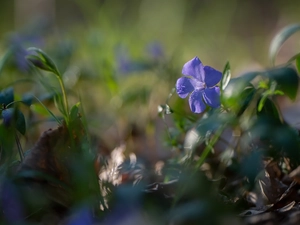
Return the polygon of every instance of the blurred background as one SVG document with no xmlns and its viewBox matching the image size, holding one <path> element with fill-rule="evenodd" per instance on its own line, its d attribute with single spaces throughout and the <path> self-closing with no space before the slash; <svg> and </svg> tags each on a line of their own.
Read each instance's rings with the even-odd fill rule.
<svg viewBox="0 0 300 225">
<path fill-rule="evenodd" d="M 132 0 L 126 1 L 112 0 L 1 0 L 0 15 L 0 53 L 2 60 L 12 48 L 13 50 L 5 66 L 1 68 L 1 88 L 7 87 L 12 82 L 18 79 L 31 76 L 25 57 L 27 47 L 33 46 L 41 48 L 53 58 L 64 76 L 71 104 L 81 101 L 85 119 L 100 151 L 109 151 L 125 143 L 126 149 L 151 160 L 169 157 L 171 142 L 165 144 L 163 140 L 168 137 L 164 122 L 158 115 L 158 106 L 165 103 L 176 81 L 180 77 L 183 64 L 195 56 L 199 57 L 205 65 L 210 65 L 222 71 L 227 61 L 231 62 L 232 75 L 237 76 L 248 71 L 269 67 L 268 50 L 270 42 L 276 33 L 285 26 L 300 21 L 299 1 L 241 0 Z M 279 55 L 277 63 L 284 62 L 300 50 L 299 33 L 286 42 Z M 26 83 L 15 87 L 16 94 L 33 93 L 41 98 L 46 94 L 47 90 Z M 170 105 L 179 111 L 188 112 L 188 103 L 174 95 L 170 100 Z M 44 77 L 53 87 L 57 85 L 50 77 Z M 32 105 L 32 111 L 39 111 L 38 106 Z M 169 132 L 169 141 L 175 135 Z"/>
</svg>

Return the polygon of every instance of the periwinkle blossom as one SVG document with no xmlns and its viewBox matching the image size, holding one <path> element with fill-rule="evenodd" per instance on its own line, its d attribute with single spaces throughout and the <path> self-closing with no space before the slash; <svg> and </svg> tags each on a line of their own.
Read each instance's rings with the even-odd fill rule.
<svg viewBox="0 0 300 225">
<path fill-rule="evenodd" d="M 183 66 L 182 73 L 184 76 L 178 79 L 176 83 L 176 91 L 180 98 L 186 98 L 190 94 L 189 98 L 189 102 L 190 108 L 193 113 L 200 113 L 205 110 L 207 105 L 213 108 L 216 108 L 220 106 L 220 90 L 218 86 L 216 86 L 222 78 L 222 73 L 219 71 L 209 66 L 204 66 L 198 57 L 194 57 L 193 59 L 189 61 Z"/>
<path fill-rule="evenodd" d="M 82 205 L 80 208 L 76 209 L 69 219 L 69 220 L 67 223 L 67 225 L 82 225 L 82 224 L 86 225 L 90 225 L 94 224 L 92 211 L 88 205 Z"/>
<path fill-rule="evenodd" d="M 11 180 L 7 179 L 3 179 L 2 181 L 1 179 L 1 186 L 0 197 L 1 211 L 2 215 L 5 219 L 7 223 L 5 224 L 21 224 L 20 222 L 25 218 L 23 204 L 22 206 L 21 197 L 19 193 L 17 187 Z"/>
<path fill-rule="evenodd" d="M 133 70 L 133 64 L 130 57 L 129 56 L 127 49 L 126 49 L 123 47 L 118 46 L 116 52 L 116 56 L 117 68 L 118 72 L 122 74 L 126 74 L 132 72 Z"/>
<path fill-rule="evenodd" d="M 30 65 L 28 61 L 27 61 L 25 57 L 29 54 L 28 53 L 25 46 L 42 46 L 43 44 L 43 40 L 41 36 L 32 34 L 28 35 L 24 34 L 15 34 L 10 37 L 9 43 L 13 50 L 13 52 L 14 62 L 16 66 L 20 71 L 25 72 L 29 70 L 30 69 Z"/>
<path fill-rule="evenodd" d="M 152 41 L 154 42 L 150 42 L 146 47 L 146 51 L 152 59 L 156 60 L 160 60 L 160 59 L 164 58 L 164 51 L 163 47 L 161 43 L 157 41 Z"/>
<path fill-rule="evenodd" d="M 8 108 L 3 110 L 2 109 L 3 124 L 7 127 L 9 127 L 10 126 L 13 119 L 14 113 L 14 108 Z"/>
<path fill-rule="evenodd" d="M 119 45 L 118 45 L 116 49 L 116 55 L 117 71 L 119 74 L 123 74 L 123 75 L 142 71 L 148 69 L 148 65 L 141 61 L 136 60 L 131 57 L 127 48 L 123 46 Z"/>
</svg>

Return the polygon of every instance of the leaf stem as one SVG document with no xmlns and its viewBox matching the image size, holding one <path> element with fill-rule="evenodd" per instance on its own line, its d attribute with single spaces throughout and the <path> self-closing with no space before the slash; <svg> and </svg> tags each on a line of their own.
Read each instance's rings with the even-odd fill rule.
<svg viewBox="0 0 300 225">
<path fill-rule="evenodd" d="M 48 109 L 39 99 L 39 98 L 34 95 L 33 96 L 43 107 L 57 122 L 59 125 L 62 125 L 62 122 Z"/>
<path fill-rule="evenodd" d="M 203 164 L 208 155 L 211 151 L 211 150 L 216 143 L 219 139 L 226 126 L 224 125 L 218 128 L 211 141 L 209 141 L 200 157 L 196 164 L 196 167 L 197 169 L 201 167 Z"/>
<path fill-rule="evenodd" d="M 15 135 L 16 143 L 17 145 L 20 157 L 21 162 L 22 162 L 24 158 L 24 154 L 20 141 L 18 136 L 16 132 Z"/>
<path fill-rule="evenodd" d="M 56 74 L 59 81 L 60 87 L 61 87 L 62 95 L 64 103 L 64 108 L 66 119 L 66 123 L 69 124 L 69 111 L 68 100 L 67 98 L 65 86 L 61 75 L 59 72 L 58 74 Z"/>
</svg>

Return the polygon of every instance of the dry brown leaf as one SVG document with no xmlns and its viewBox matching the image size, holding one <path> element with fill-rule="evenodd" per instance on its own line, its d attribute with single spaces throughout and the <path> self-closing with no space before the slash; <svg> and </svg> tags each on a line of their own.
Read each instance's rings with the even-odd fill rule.
<svg viewBox="0 0 300 225">
<path fill-rule="evenodd" d="M 265 171 L 265 175 L 261 177 L 258 181 L 260 192 L 262 196 L 267 202 L 267 204 L 272 204 L 276 202 L 285 191 L 287 188 L 287 186 L 281 182 L 281 181 L 276 178 L 271 177 L 267 171 Z"/>
<path fill-rule="evenodd" d="M 297 168 L 292 171 L 289 175 L 289 177 L 296 181 L 299 185 L 300 183 L 300 166 L 297 167 Z"/>
<path fill-rule="evenodd" d="M 293 201 L 291 202 L 285 206 L 279 209 L 277 209 L 277 211 L 282 213 L 283 212 L 289 211 L 290 210 L 294 207 L 295 203 L 295 201 Z"/>
</svg>

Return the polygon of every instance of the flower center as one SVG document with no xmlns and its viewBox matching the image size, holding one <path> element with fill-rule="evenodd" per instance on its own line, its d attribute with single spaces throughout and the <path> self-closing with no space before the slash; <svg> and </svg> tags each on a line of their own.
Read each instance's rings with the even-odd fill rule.
<svg viewBox="0 0 300 225">
<path fill-rule="evenodd" d="M 200 90 L 205 89 L 206 88 L 206 84 L 203 82 L 196 80 L 195 85 L 195 89 Z"/>
</svg>

